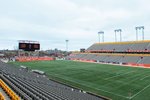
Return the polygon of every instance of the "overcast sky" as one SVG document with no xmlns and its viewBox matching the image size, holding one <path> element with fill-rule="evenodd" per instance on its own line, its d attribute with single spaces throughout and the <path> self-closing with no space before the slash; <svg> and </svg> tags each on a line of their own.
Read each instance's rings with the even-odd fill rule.
<svg viewBox="0 0 150 100">
<path fill-rule="evenodd" d="M 97 31 L 105 31 L 105 41 L 114 41 L 114 30 L 120 28 L 122 29 L 122 37 L 123 41 L 130 41 L 135 40 L 135 26 L 145 26 L 145 39 L 150 39 L 150 0 L 0 0 L 0 49 L 12 49 L 17 46 L 17 40 L 33 40 L 41 42 L 41 49 L 45 50 L 46 49 L 52 49 L 56 48 L 60 49 L 65 50 L 65 40 L 68 39 L 69 41 L 69 50 L 78 50 L 81 48 L 87 48 L 94 43 L 98 41 L 98 36 Z M 141 34 L 139 34 L 139 39 L 141 39 Z"/>
</svg>

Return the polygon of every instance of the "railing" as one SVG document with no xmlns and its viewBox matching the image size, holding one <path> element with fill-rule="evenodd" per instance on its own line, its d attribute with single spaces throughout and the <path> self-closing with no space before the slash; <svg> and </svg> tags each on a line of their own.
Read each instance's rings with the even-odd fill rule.
<svg viewBox="0 0 150 100">
<path fill-rule="evenodd" d="M 5 100 L 5 98 L 2 94 L 1 92 L 0 94 L 0 100 Z"/>
<path fill-rule="evenodd" d="M 11 99 L 12 100 L 20 100 L 20 99 L 9 87 L 5 84 L 3 80 L 0 79 L 0 85 L 2 88 L 8 95 Z M 0 100 L 4 100 L 2 99 L 0 99 Z"/>
</svg>

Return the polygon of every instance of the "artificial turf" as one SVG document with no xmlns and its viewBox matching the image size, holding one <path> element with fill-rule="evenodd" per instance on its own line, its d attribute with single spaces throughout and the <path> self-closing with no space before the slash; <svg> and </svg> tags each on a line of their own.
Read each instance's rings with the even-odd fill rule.
<svg viewBox="0 0 150 100">
<path fill-rule="evenodd" d="M 15 62 L 12 64 L 18 65 L 22 65 L 26 66 L 31 69 L 36 69 L 44 71 L 49 77 L 50 78 L 79 88 L 84 90 L 87 91 L 110 98 L 114 100 L 150 100 L 150 69 L 143 68 L 139 68 L 123 66 L 112 65 L 104 64 L 86 63 L 82 62 L 70 61 L 36 61 L 32 62 Z"/>
</svg>

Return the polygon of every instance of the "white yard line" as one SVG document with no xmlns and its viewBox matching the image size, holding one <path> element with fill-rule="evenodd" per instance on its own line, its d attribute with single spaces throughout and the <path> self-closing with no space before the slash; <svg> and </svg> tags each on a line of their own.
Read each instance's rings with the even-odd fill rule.
<svg viewBox="0 0 150 100">
<path fill-rule="evenodd" d="M 126 98 L 131 99 L 143 91 L 150 86 L 150 84 L 143 89 L 137 93 L 130 97 L 128 97 L 117 94 L 107 91 L 104 90 L 104 91 L 115 95 L 118 96 L 120 96 Z M 131 81 L 129 82 L 132 82 L 136 80 L 139 80 L 139 78 L 137 77 Z M 146 73 L 139 73 L 139 74 L 135 76 L 138 76 L 145 74 Z M 118 87 L 120 87 L 124 85 L 124 84 L 120 86 Z M 110 84 L 109 82 L 108 84 Z M 99 90 L 101 90 L 100 88 Z M 121 82 L 121 81 L 120 80 L 120 82 Z M 103 91 L 103 90 L 102 90 L 102 91 Z"/>
<path fill-rule="evenodd" d="M 146 79 L 144 78 L 150 77 L 150 75 L 148 75 L 140 79 L 141 80 Z"/>
<path fill-rule="evenodd" d="M 128 98 L 128 97 L 118 94 L 116 94 L 112 92 L 107 91 L 102 89 L 96 88 L 96 90 L 98 90 L 112 94 L 120 97 L 127 98 Z"/>
<path fill-rule="evenodd" d="M 142 92 L 146 89 L 150 87 L 150 84 L 148 85 L 141 90 L 132 96 L 127 98 L 133 99 L 131 98 L 133 98 Z"/>
<path fill-rule="evenodd" d="M 136 74 L 136 78 L 129 82 L 132 82 L 136 80 L 139 80 L 138 76 L 140 76 L 146 73 L 138 73 L 140 74 Z M 119 82 L 123 85 L 118 86 L 120 87 L 126 84 L 130 84 L 128 83 L 126 83 L 122 81 L 118 81 L 118 80 L 115 82 Z M 105 86 L 111 84 L 113 84 L 111 82 L 104 85 Z M 134 75 L 133 77 L 135 77 Z"/>
<path fill-rule="evenodd" d="M 135 71 L 132 71 L 128 72 L 121 74 L 110 77 L 104 79 L 106 80 L 116 77 L 128 74 L 133 72 L 137 72 Z"/>
<path fill-rule="evenodd" d="M 139 80 L 138 76 L 145 74 L 146 73 L 141 73 L 143 74 L 140 73 L 138 74 L 137 74 L 135 79 L 134 79 L 129 82 L 132 82 L 136 80 Z M 119 82 L 123 85 L 118 86 L 120 87 L 126 84 L 130 84 L 128 83 L 127 83 L 120 81 L 117 80 L 116 82 Z M 113 84 L 111 83 L 106 84 L 105 86 L 109 84 Z M 130 100 L 130 97 L 126 97 L 129 98 Z M 135 76 L 134 75 L 134 77 L 135 77 Z M 117 86 L 117 88 L 118 88 L 118 87 Z"/>
</svg>

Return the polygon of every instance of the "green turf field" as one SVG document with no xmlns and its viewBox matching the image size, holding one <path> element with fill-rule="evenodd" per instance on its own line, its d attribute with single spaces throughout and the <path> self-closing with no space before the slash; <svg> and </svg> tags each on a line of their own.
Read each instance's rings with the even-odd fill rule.
<svg viewBox="0 0 150 100">
<path fill-rule="evenodd" d="M 138 68 L 121 66 L 111 65 L 98 64 L 88 63 L 69 61 L 40 61 L 38 62 L 22 62 L 24 63 L 19 62 L 15 62 L 14 64 L 19 65 L 23 65 L 27 66 L 32 69 L 38 69 L 46 72 L 49 77 L 56 80 L 75 86 L 82 89 L 86 91 L 89 91 L 100 95 L 105 96 L 114 100 L 150 100 L 150 69 Z"/>
</svg>

